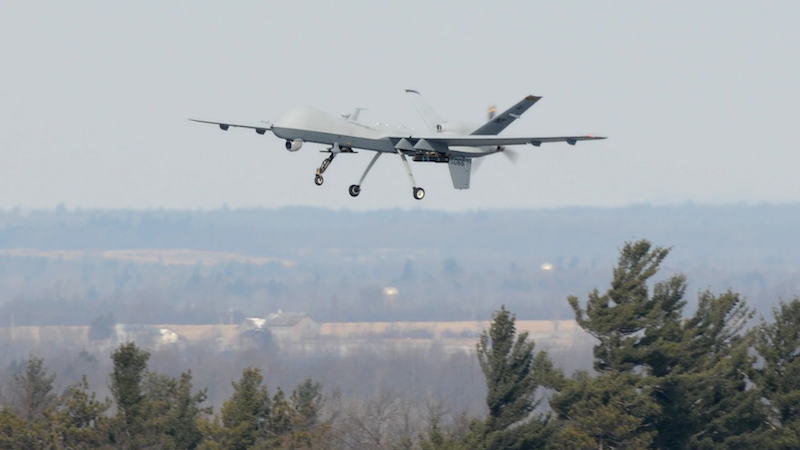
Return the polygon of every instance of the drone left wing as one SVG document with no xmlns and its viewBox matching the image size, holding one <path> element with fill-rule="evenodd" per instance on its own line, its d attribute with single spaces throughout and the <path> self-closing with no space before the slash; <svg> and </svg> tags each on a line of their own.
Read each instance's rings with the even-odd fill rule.
<svg viewBox="0 0 800 450">
<path fill-rule="evenodd" d="M 229 127 L 235 127 L 242 128 L 253 129 L 259 134 L 264 134 L 268 131 L 272 129 L 272 124 L 268 123 L 263 123 L 258 125 L 236 124 L 228 122 L 220 122 L 195 119 L 188 119 L 195 122 L 217 125 L 221 129 L 225 131 L 229 129 Z"/>
</svg>

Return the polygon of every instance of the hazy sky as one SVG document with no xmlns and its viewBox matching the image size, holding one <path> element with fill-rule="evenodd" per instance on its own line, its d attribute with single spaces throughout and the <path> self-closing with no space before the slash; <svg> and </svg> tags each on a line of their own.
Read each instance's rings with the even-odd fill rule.
<svg viewBox="0 0 800 450">
<path fill-rule="evenodd" d="M 800 126 L 800 1 L 748 2 L 529 2 L 416 1 L 216 2 L 194 0 L 163 2 L 4 2 L 0 19 L 0 207 L 52 207 L 62 201 L 68 207 L 198 208 L 305 205 L 358 209 L 423 207 L 452 209 L 578 205 L 608 206 L 643 202 L 664 203 L 800 202 Z M 315 187 L 312 174 L 324 157 L 310 144 L 291 154 L 275 136 L 190 123 L 186 117 L 252 122 L 274 119 L 292 106 L 307 104 L 335 114 L 366 106 L 362 121 L 425 128 L 403 89 L 417 88 L 445 119 L 483 122 L 487 106 L 495 102 L 501 110 L 531 93 L 544 98 L 503 134 L 513 135 L 606 134 L 609 141 L 520 147 L 521 158 L 515 166 L 499 155 L 489 158 L 473 178 L 471 190 L 454 191 L 445 165 L 413 164 L 415 176 L 428 195 L 422 202 L 415 201 L 398 156 L 384 155 L 369 175 L 357 200 L 348 196 L 347 187 L 358 181 L 372 154 L 340 155 L 325 175 L 325 186 Z"/>
</svg>

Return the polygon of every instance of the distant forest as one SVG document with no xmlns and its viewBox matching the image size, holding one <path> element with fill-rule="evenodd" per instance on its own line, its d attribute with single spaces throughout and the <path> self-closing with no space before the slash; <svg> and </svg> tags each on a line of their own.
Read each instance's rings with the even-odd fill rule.
<svg viewBox="0 0 800 450">
<path fill-rule="evenodd" d="M 109 311 L 124 323 L 235 323 L 249 316 L 263 316 L 276 310 L 308 312 L 318 321 L 429 321 L 486 319 L 503 303 L 523 319 L 569 319 L 572 313 L 563 300 L 570 293 L 586 291 L 606 280 L 622 243 L 642 238 L 673 248 L 664 270 L 687 274 L 690 291 L 735 289 L 760 309 L 768 310 L 778 298 L 788 299 L 800 293 L 795 273 L 800 263 L 800 205 L 718 206 L 687 205 L 670 207 L 572 208 L 537 210 L 485 210 L 457 213 L 419 209 L 360 212 L 305 208 L 192 211 L 144 210 L 67 210 L 27 211 L 20 208 L 0 212 L 0 325 L 86 325 Z M 214 264 L 171 265 L 158 260 L 146 262 L 101 257 L 97 252 L 128 249 L 190 249 L 276 259 L 262 264 L 235 260 Z M 400 295 L 388 302 L 383 293 L 385 287 L 396 287 Z M 78 252 L 66 258 L 43 254 L 53 250 Z M 14 249 L 33 249 L 33 253 L 13 253 Z"/>
</svg>

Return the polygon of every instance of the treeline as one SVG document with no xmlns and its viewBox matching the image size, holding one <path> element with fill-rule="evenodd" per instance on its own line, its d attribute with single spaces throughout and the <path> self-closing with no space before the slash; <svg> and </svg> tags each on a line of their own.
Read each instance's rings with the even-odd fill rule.
<svg viewBox="0 0 800 450">
<path fill-rule="evenodd" d="M 510 254 L 516 259 L 537 254 L 553 263 L 561 255 L 567 262 L 574 255 L 586 261 L 596 258 L 604 261 L 620 241 L 633 236 L 646 236 L 675 243 L 677 259 L 702 259 L 715 254 L 717 265 L 768 258 L 771 265 L 796 262 L 800 244 L 793 233 L 800 223 L 800 204 L 751 206 L 742 205 L 716 206 L 691 205 L 654 207 L 644 205 L 619 208 L 575 208 L 450 212 L 419 209 L 368 211 L 362 212 L 300 207 L 275 209 L 158 210 L 68 210 L 62 206 L 52 210 L 0 210 L 0 249 L 30 248 L 44 250 L 87 250 L 165 248 L 182 248 L 244 253 L 296 259 L 302 262 L 318 262 L 327 249 L 339 249 L 329 259 L 334 262 L 352 254 L 379 253 L 385 257 L 388 249 L 398 249 L 398 255 L 433 252 L 461 259 L 479 252 L 483 258 Z M 337 233 L 329 233 L 330 229 L 342 230 Z"/>
<path fill-rule="evenodd" d="M 319 384 L 307 379 L 289 394 L 278 388 L 272 395 L 263 384 L 260 371 L 248 367 L 233 384 L 234 392 L 217 414 L 204 406 L 205 391 L 193 389 L 191 371 L 174 378 L 147 371 L 148 353 L 128 343 L 112 353 L 111 400 L 99 401 L 83 382 L 55 395 L 52 378 L 41 359 L 31 357 L 15 377 L 0 418 L 0 448 L 319 449 L 409 449 L 432 450 L 483 449 L 734 449 L 738 448 L 797 449 L 800 445 L 800 299 L 780 303 L 773 311 L 774 320 L 761 319 L 755 327 L 745 329 L 755 313 L 736 292 L 700 292 L 696 312 L 685 314 L 687 281 L 680 273 L 655 282 L 654 277 L 670 251 L 641 241 L 624 245 L 607 291 L 591 291 L 584 303 L 574 296 L 567 299 L 580 326 L 598 340 L 594 350 L 594 372 L 578 371 L 567 377 L 525 333 L 517 333 L 514 314 L 501 307 L 477 343 L 477 358 L 487 382 L 486 413 L 483 417 L 458 417 L 448 421 L 432 406 L 422 427 L 410 426 L 408 406 L 387 397 L 365 405 L 344 405 L 335 398 L 324 398 Z"/>
</svg>

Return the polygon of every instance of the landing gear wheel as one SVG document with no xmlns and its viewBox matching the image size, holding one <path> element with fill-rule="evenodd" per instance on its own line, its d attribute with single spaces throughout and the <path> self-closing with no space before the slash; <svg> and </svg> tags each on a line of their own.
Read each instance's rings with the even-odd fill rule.
<svg viewBox="0 0 800 450">
<path fill-rule="evenodd" d="M 416 200 L 421 200 L 425 197 L 425 193 L 424 189 L 415 187 L 413 190 L 413 195 Z"/>
<path fill-rule="evenodd" d="M 324 180 L 321 173 L 324 173 L 336 155 L 335 153 L 331 153 L 329 157 L 324 160 L 321 165 L 316 171 L 315 178 L 315 185 L 320 186 L 323 184 Z"/>
<path fill-rule="evenodd" d="M 360 186 L 358 185 L 351 185 L 349 188 L 349 194 L 353 197 L 357 197 L 360 193 Z"/>
</svg>

